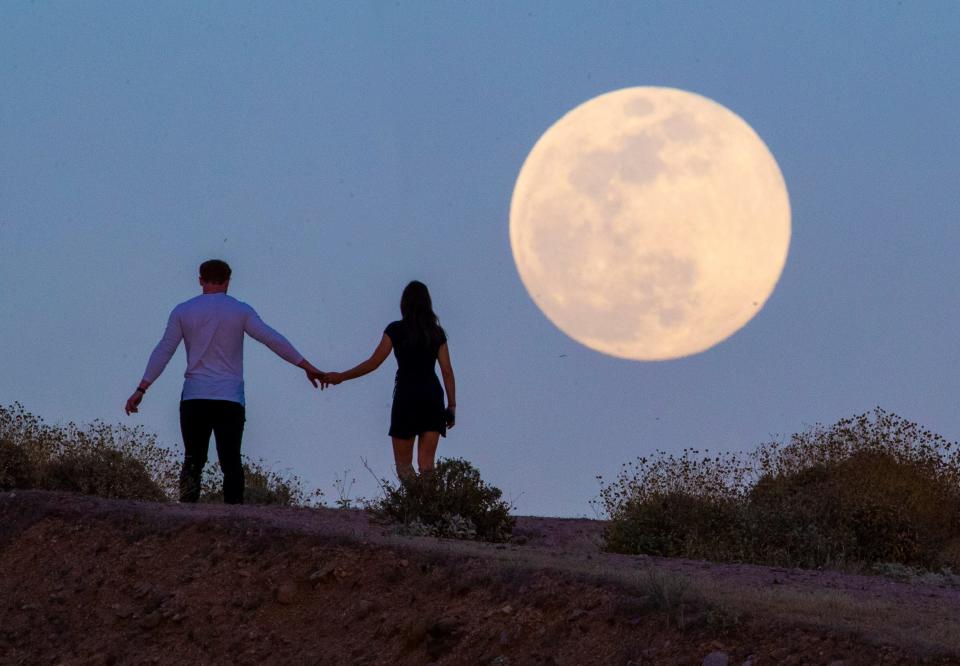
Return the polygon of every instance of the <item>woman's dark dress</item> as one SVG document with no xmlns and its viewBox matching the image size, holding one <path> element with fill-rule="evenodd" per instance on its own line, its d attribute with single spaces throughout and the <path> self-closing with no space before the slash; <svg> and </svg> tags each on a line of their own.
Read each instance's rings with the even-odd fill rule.
<svg viewBox="0 0 960 666">
<path fill-rule="evenodd" d="M 428 343 L 411 341 L 408 330 L 402 321 L 394 321 L 386 327 L 385 333 L 391 340 L 398 367 L 395 384 L 389 436 L 405 439 L 410 439 L 423 432 L 434 431 L 446 435 L 446 425 L 443 388 L 434 370 L 440 346 L 446 342 L 446 335 L 441 328 L 439 338 Z"/>
</svg>

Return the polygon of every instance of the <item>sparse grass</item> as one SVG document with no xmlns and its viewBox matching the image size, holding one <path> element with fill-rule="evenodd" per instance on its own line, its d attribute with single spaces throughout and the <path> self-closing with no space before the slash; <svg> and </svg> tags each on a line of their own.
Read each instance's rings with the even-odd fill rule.
<svg viewBox="0 0 960 666">
<path fill-rule="evenodd" d="M 637 583 L 637 590 L 643 601 L 643 605 L 646 609 L 660 612 L 664 614 L 669 625 L 682 629 L 686 627 L 690 612 L 705 605 L 702 595 L 691 584 L 690 579 L 674 574 L 667 573 L 651 568 L 641 575 Z"/>
<path fill-rule="evenodd" d="M 820 629 L 862 636 L 879 644 L 891 644 L 932 654 L 960 654 L 960 623 L 955 617 L 933 609 L 904 606 L 892 601 L 868 600 L 837 590 L 822 589 L 813 591 L 788 588 L 754 587 L 732 590 L 728 587 L 715 586 L 705 582 L 699 587 L 709 603 L 732 606 L 743 610 L 748 617 L 776 620 L 788 625 Z"/>
<path fill-rule="evenodd" d="M 734 631 L 746 618 L 746 612 L 735 603 L 718 594 L 708 598 L 701 583 L 690 577 L 670 572 L 651 566 L 641 573 L 630 575 L 595 574 L 600 578 L 630 592 L 628 596 L 621 596 L 617 613 L 629 619 L 648 613 L 658 613 L 664 617 L 667 625 L 683 630 L 706 624 L 718 633 L 725 634 Z"/>
<path fill-rule="evenodd" d="M 938 572 L 931 571 L 920 567 L 912 567 L 894 562 L 883 562 L 872 565 L 868 570 L 869 574 L 878 575 L 913 584 L 929 584 L 941 586 L 949 586 L 960 587 L 960 576 L 947 567 Z"/>
<path fill-rule="evenodd" d="M 501 574 L 498 579 L 516 587 L 529 582 L 529 577 L 554 572 L 616 590 L 621 600 L 614 611 L 624 621 L 649 613 L 665 613 L 671 603 L 662 604 L 660 609 L 646 599 L 652 587 L 656 597 L 668 600 L 678 599 L 677 590 L 683 590 L 683 625 L 677 624 L 678 614 L 664 616 L 665 622 L 681 630 L 694 630 L 705 624 L 720 634 L 735 632 L 742 626 L 757 622 L 767 627 L 775 625 L 823 630 L 858 636 L 882 645 L 893 645 L 931 655 L 960 653 L 960 617 L 936 603 L 922 606 L 870 598 L 850 590 L 817 588 L 809 580 L 806 587 L 772 586 L 762 577 L 749 584 L 738 578 L 727 580 L 709 571 L 678 572 L 654 562 L 645 565 L 642 569 L 611 567 L 601 558 L 572 559 L 562 552 L 521 549 L 490 550 L 482 544 L 458 541 L 422 541 L 411 543 L 394 536 L 386 541 L 397 547 L 412 548 L 464 564 L 477 556 L 496 563 Z M 472 587 L 490 585 L 490 578 L 473 582 Z M 551 596 L 558 604 L 565 601 Z"/>
<path fill-rule="evenodd" d="M 879 410 L 793 435 L 787 443 L 771 442 L 760 446 L 753 454 L 712 456 L 689 448 L 678 457 L 661 452 L 625 465 L 614 482 L 602 486 L 600 504 L 612 521 L 605 535 L 605 547 L 610 551 L 810 567 L 860 567 L 879 562 L 893 562 L 935 570 L 946 567 L 960 570 L 960 452 L 953 443 L 896 415 Z"/>
<path fill-rule="evenodd" d="M 393 486 L 382 480 L 383 497 L 371 503 L 369 509 L 375 518 L 400 525 L 401 533 L 413 536 L 431 536 L 499 542 L 508 540 L 512 532 L 514 520 L 509 514 L 510 506 L 501 499 L 502 494 L 499 489 L 488 485 L 481 479 L 479 472 L 467 461 L 460 459 L 440 459 L 432 473 L 420 476 L 415 481 Z"/>
<path fill-rule="evenodd" d="M 756 621 L 844 633 L 861 636 L 878 644 L 890 644 L 931 654 L 960 654 L 960 618 L 936 605 L 921 608 L 896 602 L 865 598 L 844 590 L 828 589 L 800 589 L 793 587 L 772 587 L 759 580 L 753 585 L 714 579 L 708 574 L 682 574 L 663 569 L 653 564 L 639 572 L 605 567 L 601 561 L 594 560 L 570 562 L 539 552 L 497 551 L 493 557 L 513 569 L 529 568 L 533 572 L 556 570 L 616 588 L 629 600 L 630 608 L 619 609 L 625 618 L 645 612 L 666 613 L 666 622 L 679 629 L 696 628 L 702 622 L 721 633 L 730 633 L 745 624 Z"/>
<path fill-rule="evenodd" d="M 350 470 L 344 470 L 342 474 L 335 477 L 333 484 L 335 490 L 337 494 L 337 498 L 334 502 L 335 508 L 347 509 L 351 509 L 363 504 L 364 500 L 361 498 L 353 498 L 352 493 L 353 487 L 357 479 L 350 476 Z"/>
</svg>

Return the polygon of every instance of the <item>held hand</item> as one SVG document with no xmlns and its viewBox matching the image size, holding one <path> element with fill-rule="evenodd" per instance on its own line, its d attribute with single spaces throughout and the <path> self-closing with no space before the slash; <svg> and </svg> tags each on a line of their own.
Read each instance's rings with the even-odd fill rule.
<svg viewBox="0 0 960 666">
<path fill-rule="evenodd" d="M 308 379 L 314 387 L 319 387 L 322 391 L 326 386 L 325 379 L 325 373 L 316 369 L 312 367 L 304 370 Z"/>
<path fill-rule="evenodd" d="M 324 379 L 325 373 L 319 370 L 308 361 L 305 359 L 298 364 L 304 371 L 308 380 L 315 388 L 319 388 L 322 390 L 327 386 Z"/>
<path fill-rule="evenodd" d="M 139 412 L 138 408 L 142 400 L 144 394 L 140 391 L 136 391 L 127 399 L 125 406 L 125 411 L 127 415 Z"/>
<path fill-rule="evenodd" d="M 324 381 L 330 385 L 337 385 L 343 382 L 343 377 L 342 373 L 336 372 L 329 372 L 325 374 Z"/>
</svg>

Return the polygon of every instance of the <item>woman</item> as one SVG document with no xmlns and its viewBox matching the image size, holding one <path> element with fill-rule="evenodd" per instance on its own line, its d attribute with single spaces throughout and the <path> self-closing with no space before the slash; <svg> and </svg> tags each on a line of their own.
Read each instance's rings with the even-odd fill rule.
<svg viewBox="0 0 960 666">
<path fill-rule="evenodd" d="M 425 284 L 413 280 L 403 290 L 400 305 L 402 320 L 389 323 L 379 344 L 369 359 L 342 373 L 327 373 L 323 381 L 335 385 L 367 374 L 377 369 L 393 350 L 398 366 L 396 376 L 389 434 L 392 440 L 398 479 L 408 482 L 417 478 L 412 463 L 414 444 L 418 437 L 417 462 L 421 475 L 432 471 L 440 436 L 454 426 L 456 405 L 454 375 L 450 360 L 445 332 L 432 308 L 432 300 Z M 443 389 L 435 373 L 435 365 L 439 361 L 443 383 Z M 444 410 L 444 388 L 448 407 Z"/>
</svg>

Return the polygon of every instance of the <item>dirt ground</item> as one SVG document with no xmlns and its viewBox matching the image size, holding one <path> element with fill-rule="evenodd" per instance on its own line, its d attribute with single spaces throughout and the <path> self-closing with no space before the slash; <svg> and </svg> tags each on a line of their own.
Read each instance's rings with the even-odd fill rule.
<svg viewBox="0 0 960 666">
<path fill-rule="evenodd" d="M 21 491 L 0 494 L 0 664 L 753 664 L 838 664 L 960 663 L 960 588 L 943 585 L 902 583 L 880 577 L 606 554 L 598 549 L 603 525 L 599 521 L 520 517 L 511 544 L 497 545 L 398 536 L 393 528 L 370 523 L 363 511 L 164 504 L 109 500 L 66 494 Z M 671 598 L 686 584 L 684 596 Z"/>
</svg>

